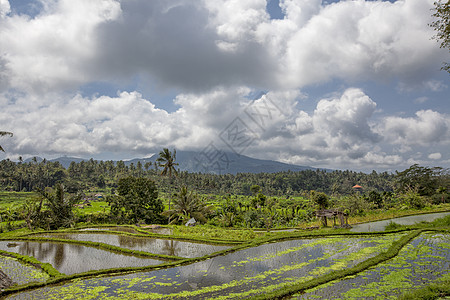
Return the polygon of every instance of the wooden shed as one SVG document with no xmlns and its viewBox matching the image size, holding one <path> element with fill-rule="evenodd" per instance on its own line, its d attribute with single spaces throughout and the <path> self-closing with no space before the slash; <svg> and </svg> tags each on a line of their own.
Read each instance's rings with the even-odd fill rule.
<svg viewBox="0 0 450 300">
<path fill-rule="evenodd" d="M 316 217 L 321 218 L 323 226 L 327 226 L 327 219 L 329 219 L 333 218 L 333 226 L 336 227 L 344 228 L 348 228 L 352 227 L 348 224 L 348 214 L 344 212 L 338 211 L 340 210 L 330 209 L 325 209 L 317 211 L 316 212 Z M 338 218 L 341 226 L 337 226 L 336 222 L 336 218 Z"/>
</svg>

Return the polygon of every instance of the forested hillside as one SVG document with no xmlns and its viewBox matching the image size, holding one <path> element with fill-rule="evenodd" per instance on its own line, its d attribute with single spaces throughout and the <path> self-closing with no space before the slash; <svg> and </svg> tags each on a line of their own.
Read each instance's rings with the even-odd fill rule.
<svg viewBox="0 0 450 300">
<path fill-rule="evenodd" d="M 260 173 L 255 174 L 251 173 L 226 174 L 222 175 L 180 172 L 177 177 L 169 178 L 160 175 L 161 170 L 154 164 L 148 162 L 144 165 L 139 162 L 127 165 L 122 160 L 116 163 L 112 161 L 97 161 L 92 159 L 88 161 L 72 162 L 66 170 L 59 162 L 42 161 L 18 162 L 7 160 L 0 161 L 0 186 L 1 190 L 20 191 L 32 191 L 36 188 L 42 188 L 55 185 L 57 183 L 63 183 L 68 191 L 116 188 L 118 179 L 128 176 L 143 177 L 148 177 L 154 180 L 161 191 L 168 191 L 181 184 L 185 184 L 200 193 L 251 195 L 251 186 L 256 185 L 260 186 L 263 193 L 267 195 L 280 196 L 295 196 L 311 190 L 321 191 L 330 195 L 348 194 L 353 191 L 352 187 L 357 184 L 362 186 L 364 192 L 376 191 L 381 192 L 393 191 L 394 175 L 386 172 L 378 173 L 374 171 L 369 174 L 347 170 L 343 171 L 306 170 L 294 172 Z"/>
</svg>

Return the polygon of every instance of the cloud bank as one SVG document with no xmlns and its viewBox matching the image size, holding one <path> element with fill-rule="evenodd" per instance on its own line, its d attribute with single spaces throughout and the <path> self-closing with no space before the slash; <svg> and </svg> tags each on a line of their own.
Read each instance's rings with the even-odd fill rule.
<svg viewBox="0 0 450 300">
<path fill-rule="evenodd" d="M 446 164 L 450 159 L 445 149 L 450 143 L 449 114 L 428 108 L 419 109 L 413 114 L 404 114 L 400 111 L 386 112 L 385 99 L 374 99 L 361 88 L 369 82 L 383 83 L 396 82 L 397 92 L 406 93 L 417 90 L 432 92 L 446 91 L 449 85 L 435 77 L 440 64 L 448 58 L 448 53 L 437 46 L 430 27 L 432 0 L 367 1 L 361 0 L 324 4 L 321 0 L 279 1 L 285 19 L 271 19 L 264 0 L 159 0 L 39 1 L 40 12 L 33 16 L 15 13 L 10 2 L 0 0 L 0 129 L 15 132 L 14 139 L 1 139 L 11 156 L 45 154 L 99 155 L 104 152 L 146 154 L 162 147 L 200 150 L 212 141 L 220 144 L 219 134 L 238 116 L 252 129 L 255 139 L 245 154 L 295 163 L 334 168 L 347 167 L 389 169 L 415 162 L 436 162 Z M 144 95 L 137 89 L 127 89 L 129 85 L 150 86 L 156 91 L 173 90 L 177 93 L 171 100 L 177 108 L 172 111 L 158 108 L 150 95 Z M 308 87 L 338 81 L 342 86 L 331 95 L 313 98 L 301 92 Z M 83 95 L 83 86 L 102 82 L 117 87 L 117 95 Z M 262 126 L 250 117 L 247 110 L 268 102 L 273 104 L 275 108 Z M 411 103 L 428 104 L 431 95 L 411 97 Z M 313 109 L 307 111 L 301 108 L 304 102 L 314 103 Z M 268 92 L 263 96 L 253 98 L 261 90 Z"/>
</svg>

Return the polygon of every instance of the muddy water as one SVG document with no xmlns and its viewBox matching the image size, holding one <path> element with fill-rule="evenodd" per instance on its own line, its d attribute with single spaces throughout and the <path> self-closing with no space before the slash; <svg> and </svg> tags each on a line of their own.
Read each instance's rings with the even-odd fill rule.
<svg viewBox="0 0 450 300">
<path fill-rule="evenodd" d="M 47 234 L 42 236 L 48 237 L 68 239 L 83 241 L 99 242 L 133 250 L 143 251 L 158 254 L 183 257 L 188 258 L 199 257 L 230 248 L 230 246 L 214 245 L 162 239 L 157 239 L 148 237 L 138 237 L 122 235 L 110 234 L 81 233 L 79 234 Z"/>
<path fill-rule="evenodd" d="M 90 247 L 80 245 L 46 242 L 16 241 L 0 241 L 0 249 L 7 251 L 35 257 L 38 260 L 45 263 L 49 263 L 60 272 L 66 274 L 73 274 L 93 270 L 125 267 L 144 266 L 158 264 L 163 262 L 155 259 L 141 258 L 118 254 Z"/>
<path fill-rule="evenodd" d="M 361 224 L 351 225 L 354 227 L 349 231 L 358 232 L 383 231 L 390 222 L 393 222 L 402 225 L 414 225 L 415 223 L 426 222 L 430 222 L 443 217 L 450 215 L 450 212 L 443 212 L 441 213 L 435 213 L 416 215 L 404 217 L 395 218 L 386 220 L 371 222 Z"/>
</svg>

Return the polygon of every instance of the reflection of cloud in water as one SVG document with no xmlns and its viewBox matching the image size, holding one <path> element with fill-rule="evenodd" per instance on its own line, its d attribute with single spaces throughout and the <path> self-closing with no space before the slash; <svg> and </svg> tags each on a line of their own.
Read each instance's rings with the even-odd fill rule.
<svg viewBox="0 0 450 300">
<path fill-rule="evenodd" d="M 267 244 L 217 257 L 189 265 L 171 268 L 125 275 L 82 280 L 57 287 L 45 288 L 40 291 L 49 291 L 51 296 L 58 297 L 59 290 L 68 287 L 72 291 L 80 286 L 83 291 L 94 289 L 102 285 L 109 288 L 101 293 L 102 297 L 120 297 L 121 291 L 125 290 L 129 291 L 158 293 L 164 295 L 186 291 L 191 291 L 209 287 L 217 287 L 198 295 L 192 296 L 192 300 L 201 297 L 214 298 L 221 295 L 227 295 L 234 292 L 238 293 L 251 290 L 257 292 L 260 288 L 282 283 L 290 283 L 294 280 L 307 280 L 314 276 L 319 276 L 332 271 L 336 266 L 344 268 L 358 263 L 351 257 L 357 250 L 364 250 L 360 253 L 366 254 L 366 246 L 375 247 L 379 245 L 387 245 L 392 240 L 388 237 L 370 238 L 324 238 L 305 240 L 296 240 Z"/>
<path fill-rule="evenodd" d="M 202 256 L 226 249 L 230 248 L 231 246 L 213 245 L 165 239 L 158 239 L 147 237 L 139 237 L 111 234 L 79 233 L 74 234 L 47 234 L 42 236 L 49 237 L 70 239 L 82 241 L 86 241 L 99 242 L 125 248 L 133 250 L 143 251 L 158 254 L 184 257 L 189 258 Z"/>
<path fill-rule="evenodd" d="M 28 241 L 22 242 L 17 242 L 20 247 L 8 248 L 7 245 L 8 241 L 0 241 L 0 249 L 34 257 L 40 261 L 45 263 L 49 263 L 56 268 L 59 272 L 67 274 L 72 274 L 100 269 L 152 265 L 162 263 L 159 260 L 122 255 L 86 246 L 71 244 L 44 242 L 32 242 Z"/>
</svg>

